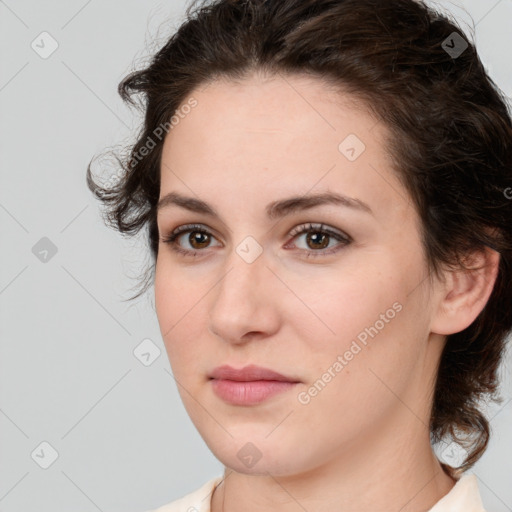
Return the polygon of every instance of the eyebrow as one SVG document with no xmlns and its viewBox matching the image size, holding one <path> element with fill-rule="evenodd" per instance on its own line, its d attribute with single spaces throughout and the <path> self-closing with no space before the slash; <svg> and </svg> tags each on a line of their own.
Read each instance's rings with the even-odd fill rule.
<svg viewBox="0 0 512 512">
<path fill-rule="evenodd" d="M 272 202 L 267 205 L 266 210 L 267 217 L 271 220 L 285 216 L 295 212 L 312 208 L 323 205 L 333 204 L 339 206 L 347 207 L 374 215 L 370 207 L 361 200 L 336 193 L 329 192 L 304 196 L 292 197 Z M 220 217 L 215 209 L 207 203 L 198 199 L 181 195 L 176 192 L 170 192 L 161 198 L 157 205 L 157 211 L 173 205 L 198 213 L 218 218 Z"/>
</svg>

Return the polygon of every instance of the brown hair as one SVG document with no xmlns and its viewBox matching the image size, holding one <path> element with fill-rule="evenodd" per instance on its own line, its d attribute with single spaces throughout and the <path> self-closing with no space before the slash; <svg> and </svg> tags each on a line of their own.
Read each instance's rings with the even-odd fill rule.
<svg viewBox="0 0 512 512">
<path fill-rule="evenodd" d="M 466 330 L 448 336 L 438 371 L 430 423 L 431 440 L 435 443 L 448 436 L 465 447 L 469 454 L 458 472 L 443 463 L 443 467 L 452 477 L 468 469 L 483 455 L 490 437 L 489 423 L 479 408 L 480 399 L 489 395 L 497 403 L 498 371 L 512 323 L 512 203 L 510 196 L 512 161 L 512 121 L 504 97 L 486 73 L 474 47 L 454 21 L 416 0 L 216 0 L 187 11 L 187 19 L 144 69 L 128 74 L 119 85 L 119 92 L 124 101 L 134 105 L 133 94 L 143 93 L 144 126 L 126 158 L 115 157 L 123 174 L 113 187 L 103 187 L 94 182 L 90 163 L 86 174 L 89 188 L 100 198 L 107 210 L 106 222 L 123 234 L 134 234 L 146 225 L 152 257 L 156 262 L 159 238 L 155 210 L 159 195 L 160 160 L 164 137 L 158 136 L 196 87 L 219 78 L 242 80 L 251 72 L 307 74 L 341 87 L 366 103 L 376 117 L 385 123 L 391 134 L 387 146 L 400 178 L 413 200 L 421 220 L 422 241 L 430 271 L 440 276 L 439 269 L 464 267 L 464 255 L 489 247 L 500 253 L 499 271 L 492 294 L 482 312 Z M 145 291 L 153 278 L 154 264 L 139 294 Z"/>
</svg>

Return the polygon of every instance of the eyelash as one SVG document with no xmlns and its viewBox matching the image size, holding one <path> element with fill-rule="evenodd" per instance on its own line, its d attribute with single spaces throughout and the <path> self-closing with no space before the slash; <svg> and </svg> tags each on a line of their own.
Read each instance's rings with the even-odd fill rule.
<svg viewBox="0 0 512 512">
<path fill-rule="evenodd" d="M 169 245 L 173 251 L 189 257 L 195 258 L 199 252 L 204 252 L 201 250 L 192 251 L 183 249 L 177 245 L 176 240 L 180 235 L 189 232 L 197 232 L 213 236 L 210 232 L 198 224 L 190 224 L 178 227 L 171 233 L 167 237 L 161 238 L 161 242 Z M 297 227 L 289 234 L 294 238 L 305 233 L 319 233 L 331 236 L 340 242 L 342 247 L 349 245 L 352 241 L 349 236 L 339 233 L 324 227 L 324 224 L 313 224 L 309 223 Z M 339 248 L 327 250 L 309 250 L 300 249 L 305 252 L 306 258 L 315 257 L 320 257 L 329 255 L 337 252 L 342 249 L 338 247 Z"/>
</svg>

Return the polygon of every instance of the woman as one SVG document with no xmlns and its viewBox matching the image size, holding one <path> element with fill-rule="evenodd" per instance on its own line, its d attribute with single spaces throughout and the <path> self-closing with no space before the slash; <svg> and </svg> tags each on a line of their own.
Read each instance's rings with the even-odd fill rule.
<svg viewBox="0 0 512 512">
<path fill-rule="evenodd" d="M 88 170 L 88 185 L 105 204 L 109 222 L 123 233 L 134 233 L 147 225 L 154 266 L 143 287 L 154 281 L 157 316 L 168 356 L 186 410 L 211 451 L 225 465 L 225 474 L 205 483 L 200 489 L 157 511 L 384 511 L 484 511 L 475 475 L 464 474 L 483 454 L 489 439 L 489 423 L 477 406 L 484 394 L 496 399 L 497 372 L 512 325 L 511 294 L 512 205 L 509 193 L 512 175 L 512 119 L 500 92 L 487 75 L 473 45 L 454 23 L 415 0 L 217 0 L 195 10 L 145 69 L 128 75 L 118 87 L 125 102 L 138 92 L 146 97 L 144 130 L 127 159 L 120 160 L 122 174 L 114 187 L 99 187 Z M 445 439 L 465 457 L 453 467 L 439 460 L 432 446 Z"/>
</svg>

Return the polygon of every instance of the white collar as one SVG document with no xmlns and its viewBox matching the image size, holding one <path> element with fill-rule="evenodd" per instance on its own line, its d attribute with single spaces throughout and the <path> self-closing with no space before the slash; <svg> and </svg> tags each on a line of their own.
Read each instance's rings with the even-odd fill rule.
<svg viewBox="0 0 512 512">
<path fill-rule="evenodd" d="M 428 512 L 485 512 L 480 496 L 477 478 L 475 474 L 463 474 L 452 489 L 431 508 Z"/>
</svg>

